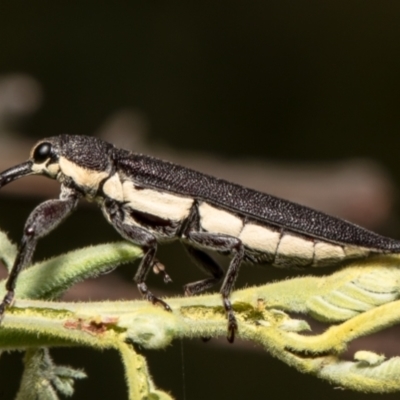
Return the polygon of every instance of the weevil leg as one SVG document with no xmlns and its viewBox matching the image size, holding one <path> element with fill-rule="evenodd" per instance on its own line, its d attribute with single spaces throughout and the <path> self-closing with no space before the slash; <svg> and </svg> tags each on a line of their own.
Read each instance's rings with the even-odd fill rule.
<svg viewBox="0 0 400 400">
<path fill-rule="evenodd" d="M 230 343 L 234 342 L 235 333 L 238 328 L 237 322 L 229 297 L 232 290 L 239 271 L 240 265 L 244 256 L 244 247 L 240 239 L 228 235 L 220 234 L 215 234 L 204 232 L 192 232 L 190 231 L 185 233 L 187 239 L 201 246 L 225 253 L 229 253 L 233 255 L 232 259 L 229 266 L 221 287 L 220 292 L 222 296 L 224 308 L 226 312 L 228 320 L 228 334 L 227 338 Z"/>
<path fill-rule="evenodd" d="M 149 272 L 156 262 L 155 257 L 157 246 L 157 241 L 155 236 L 147 231 L 137 226 L 127 224 L 123 222 L 124 214 L 121 203 L 114 200 L 106 200 L 103 207 L 104 211 L 108 216 L 112 224 L 119 234 L 125 239 L 141 247 L 143 251 L 144 255 L 141 261 L 137 272 L 134 277 L 134 281 L 136 282 L 138 289 L 142 296 L 153 304 L 159 304 L 163 306 L 166 311 L 171 311 L 170 306 L 165 302 L 154 295 L 147 287 L 145 281 Z"/>
<path fill-rule="evenodd" d="M 197 266 L 212 277 L 187 284 L 184 287 L 185 295 L 196 295 L 210 288 L 219 282 L 223 278 L 224 272 L 218 263 L 209 255 L 201 249 L 191 244 L 192 240 L 192 234 L 195 232 L 199 232 L 199 220 L 200 220 L 197 203 L 191 210 L 190 214 L 182 227 L 181 236 L 190 240 L 183 240 L 182 243 L 184 247 Z"/>
<path fill-rule="evenodd" d="M 50 200 L 41 204 L 34 209 L 28 218 L 25 225 L 23 235 L 14 264 L 12 268 L 6 283 L 6 288 L 7 292 L 0 305 L 0 319 L 4 313 L 6 308 L 13 302 L 16 283 L 18 277 L 23 268 L 30 263 L 38 240 L 53 230 L 73 211 L 76 206 L 80 196 L 73 190 L 62 187 L 62 191 L 59 199 Z"/>
<path fill-rule="evenodd" d="M 215 260 L 204 251 L 193 246 L 187 243 L 183 242 L 183 244 L 188 253 L 198 267 L 209 275 L 213 276 L 209 278 L 187 284 L 184 287 L 185 295 L 195 295 L 207 290 L 222 280 L 224 273 L 223 269 L 220 266 Z"/>
</svg>

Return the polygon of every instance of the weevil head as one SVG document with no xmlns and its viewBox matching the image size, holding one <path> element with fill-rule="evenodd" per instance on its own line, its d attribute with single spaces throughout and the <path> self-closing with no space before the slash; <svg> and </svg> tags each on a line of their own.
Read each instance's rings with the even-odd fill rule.
<svg viewBox="0 0 400 400">
<path fill-rule="evenodd" d="M 93 137 L 73 135 L 62 135 L 43 139 L 36 144 L 31 151 L 29 160 L 0 174 L 0 187 L 14 180 L 24 176 L 33 174 L 46 176 L 53 179 L 57 179 L 61 183 L 73 186 L 81 190 L 86 194 L 90 195 L 96 192 L 101 181 L 110 175 L 112 168 L 112 160 L 111 155 L 114 147 L 110 144 L 99 139 Z"/>
<path fill-rule="evenodd" d="M 32 166 L 34 173 L 46 175 L 59 181 L 64 184 L 72 186 L 81 190 L 90 197 L 96 193 L 100 182 L 107 178 L 110 174 L 113 166 L 111 158 L 112 150 L 115 148 L 110 144 L 94 137 L 73 135 L 62 135 L 41 140 L 32 150 L 31 154 Z"/>
<path fill-rule="evenodd" d="M 32 167 L 33 173 L 43 174 L 56 179 L 60 171 L 68 176 L 74 175 L 82 170 L 94 172 L 104 172 L 109 170 L 110 166 L 110 152 L 113 148 L 112 145 L 100 139 L 94 137 L 74 135 L 61 135 L 43 139 L 36 144 L 31 151 L 30 158 L 33 162 Z"/>
</svg>

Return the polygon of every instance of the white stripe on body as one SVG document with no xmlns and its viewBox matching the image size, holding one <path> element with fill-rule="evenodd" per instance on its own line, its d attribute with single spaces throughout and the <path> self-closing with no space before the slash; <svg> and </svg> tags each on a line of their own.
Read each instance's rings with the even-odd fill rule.
<svg viewBox="0 0 400 400">
<path fill-rule="evenodd" d="M 122 187 L 123 201 L 127 201 L 130 208 L 153 215 L 157 216 L 163 219 L 179 222 L 184 220 L 189 216 L 191 207 L 195 201 L 191 198 L 175 195 L 150 189 L 135 188 L 133 182 L 129 181 L 124 181 Z"/>
<path fill-rule="evenodd" d="M 236 216 L 231 213 L 212 206 L 205 202 L 204 202 L 199 205 L 198 209 L 200 220 L 200 225 L 202 229 L 210 233 L 219 234 L 223 234 L 235 237 L 239 237 L 239 235 L 243 227 L 243 223 L 242 219 Z"/>
<path fill-rule="evenodd" d="M 123 187 L 118 174 L 114 173 L 111 177 L 104 182 L 102 189 L 104 194 L 110 198 L 120 202 L 122 202 L 124 199 Z"/>
<path fill-rule="evenodd" d="M 246 223 L 242 231 L 239 235 L 239 238 L 245 246 L 251 249 L 271 254 L 275 254 L 280 238 L 280 231 L 275 231 L 271 229 L 255 224 L 251 223 Z"/>
<path fill-rule="evenodd" d="M 345 247 L 344 245 L 344 252 L 347 258 L 351 258 L 364 257 L 370 254 L 371 250 L 371 249 L 346 245 Z"/>
<path fill-rule="evenodd" d="M 345 254 L 342 246 L 324 242 L 319 241 L 315 243 L 315 254 L 314 258 L 313 267 L 326 266 L 330 262 L 334 261 L 338 261 L 345 258 Z"/>
<path fill-rule="evenodd" d="M 82 167 L 64 157 L 60 157 L 59 162 L 60 169 L 64 175 L 71 178 L 77 185 L 81 187 L 91 195 L 95 194 L 101 181 L 108 177 L 109 175 L 108 171 L 98 171 Z"/>
<path fill-rule="evenodd" d="M 314 240 L 310 239 L 303 239 L 302 237 L 293 235 L 288 233 L 284 233 L 281 238 L 276 251 L 275 259 L 273 265 L 282 267 L 291 266 L 293 260 L 293 266 L 298 266 L 298 267 L 310 265 L 312 264 L 314 257 Z"/>
</svg>

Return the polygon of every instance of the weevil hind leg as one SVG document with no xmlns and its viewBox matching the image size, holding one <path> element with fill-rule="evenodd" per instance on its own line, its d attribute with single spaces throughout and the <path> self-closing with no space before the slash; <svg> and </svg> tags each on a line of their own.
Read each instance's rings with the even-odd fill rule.
<svg viewBox="0 0 400 400">
<path fill-rule="evenodd" d="M 114 200 L 107 200 L 104 205 L 103 209 L 109 217 L 110 221 L 119 234 L 125 239 L 141 247 L 143 251 L 144 255 L 141 261 L 138 269 L 134 277 L 134 281 L 136 282 L 138 289 L 142 296 L 153 304 L 160 304 L 166 311 L 171 311 L 170 306 L 165 302 L 153 294 L 148 288 L 145 281 L 149 272 L 157 263 L 155 256 L 157 249 L 157 241 L 155 236 L 146 230 L 137 226 L 124 223 L 124 212 L 120 203 Z"/>
<path fill-rule="evenodd" d="M 70 189 L 63 188 L 59 199 L 50 200 L 42 203 L 33 210 L 28 218 L 24 228 L 24 233 L 18 251 L 17 256 L 6 283 L 6 288 L 7 292 L 3 300 L 0 305 L 0 319 L 6 308 L 13 302 L 14 296 L 14 292 L 17 279 L 22 269 L 30 263 L 38 240 L 49 233 L 59 225 L 75 208 L 77 204 L 79 196 L 76 192 Z"/>
<path fill-rule="evenodd" d="M 210 233 L 206 232 L 189 231 L 185 233 L 185 237 L 194 243 L 207 248 L 222 252 L 227 252 L 233 255 L 232 259 L 229 266 L 221 287 L 220 292 L 222 296 L 224 308 L 228 319 L 228 333 L 227 338 L 230 343 L 234 343 L 235 334 L 238 329 L 237 321 L 229 298 L 239 271 L 240 265 L 244 257 L 244 247 L 239 238 L 227 235 Z M 207 287 L 206 279 L 203 283 L 204 287 Z M 196 285 L 198 282 L 188 285 Z M 215 279 L 215 277 L 210 279 Z"/>
<path fill-rule="evenodd" d="M 193 246 L 187 243 L 183 242 L 184 247 L 187 251 L 189 255 L 200 269 L 206 273 L 212 276 L 212 277 L 204 279 L 194 282 L 186 284 L 184 288 L 185 295 L 195 295 L 203 292 L 209 289 L 221 281 L 224 275 L 224 271 L 216 261 L 204 251 Z"/>
</svg>

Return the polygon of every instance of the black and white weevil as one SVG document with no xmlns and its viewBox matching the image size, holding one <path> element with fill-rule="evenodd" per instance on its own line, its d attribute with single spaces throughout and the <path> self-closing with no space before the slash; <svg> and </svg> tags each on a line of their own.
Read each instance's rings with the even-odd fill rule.
<svg viewBox="0 0 400 400">
<path fill-rule="evenodd" d="M 61 185 L 60 199 L 49 200 L 36 207 L 27 220 L 16 259 L 6 284 L 7 292 L 0 306 L 0 319 L 8 305 L 12 304 L 17 277 L 21 270 L 30 263 L 38 239 L 49 233 L 75 209 L 80 198 L 85 198 L 98 204 L 106 218 L 123 238 L 141 247 L 144 254 L 134 279 L 141 294 L 152 303 L 159 303 L 169 310 L 169 306 L 150 292 L 145 282 L 148 272 L 157 262 L 155 258 L 158 241 L 180 239 L 194 260 L 210 277 L 184 286 L 186 294 L 197 294 L 209 288 L 222 280 L 221 292 L 228 321 L 228 340 L 232 342 L 238 328 L 229 297 L 242 262 L 265 263 L 280 267 L 315 267 L 340 264 L 351 259 L 364 258 L 373 254 L 400 253 L 400 242 L 377 234 L 345 221 L 288 201 L 197 172 L 193 170 L 151 157 L 116 148 L 111 144 L 94 137 L 67 135 L 61 135 L 41 140 L 32 150 L 29 160 L 0 174 L 0 188 L 16 179 L 32 174 L 43 175 L 59 181 Z M 233 256 L 225 275 L 219 265 L 205 252 L 204 248 Z"/>
</svg>

